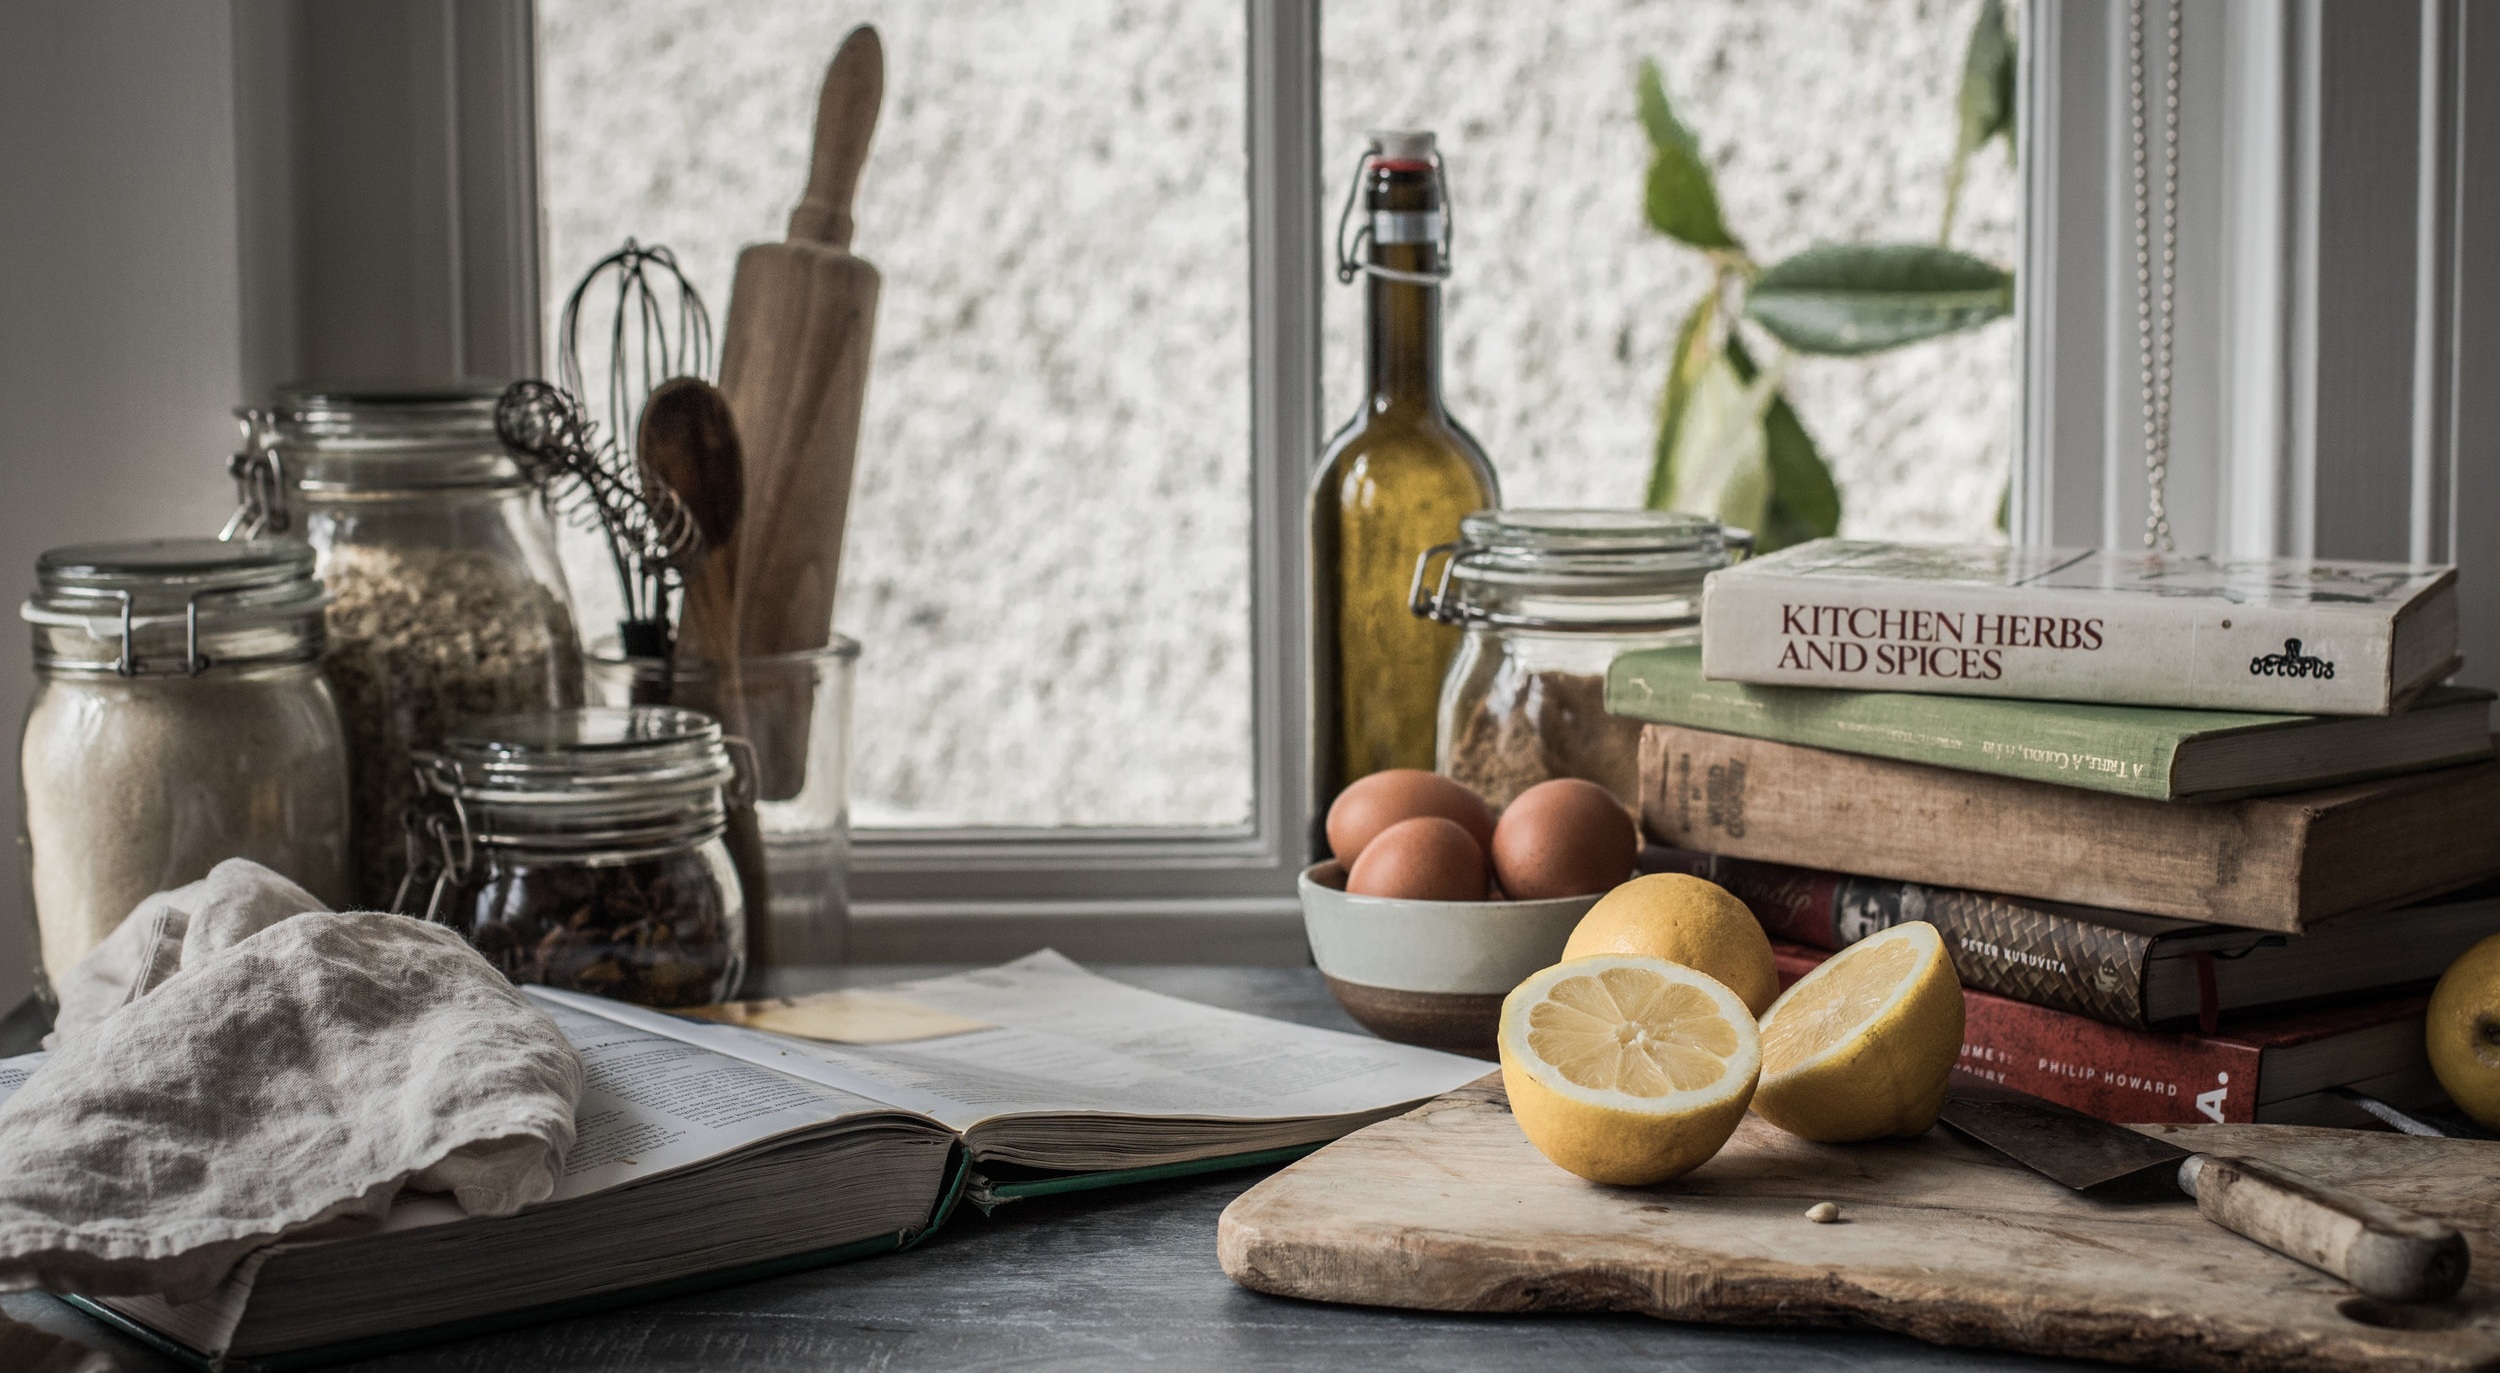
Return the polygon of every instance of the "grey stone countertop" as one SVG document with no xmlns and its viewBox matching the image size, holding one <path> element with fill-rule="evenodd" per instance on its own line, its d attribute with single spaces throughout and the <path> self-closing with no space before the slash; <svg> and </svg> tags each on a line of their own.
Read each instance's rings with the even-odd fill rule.
<svg viewBox="0 0 2500 1373">
<path fill-rule="evenodd" d="M 1227 1280 L 1215 1260 L 1215 1230 L 1222 1208 L 1267 1173 L 1265 1169 L 1013 1203 L 987 1218 L 965 1207 L 933 1238 L 911 1251 L 396 1354 L 341 1368 L 488 1373 L 551 1370 L 1067 1369 L 1151 1365 L 1173 1368 L 1547 1368 L 1745 1371 L 2055 1368 L 2086 1365 L 1932 1346 L 1881 1332 L 1680 1325 L 1631 1316 L 1461 1316 L 1327 1305 L 1253 1294 Z M 1298 1022 L 1360 1032 L 1329 998 L 1315 969 L 1105 965 L 1098 972 L 1157 991 Z M 16 1292 L 0 1299 L 9 1316 L 108 1350 L 128 1373 L 179 1368 L 46 1295 Z M 866 966 L 791 970 L 774 978 L 777 992 L 885 982 L 947 969 Z M 23 1052 L 31 1025 L 17 1015 L 0 1022 L 0 1053 Z"/>
</svg>

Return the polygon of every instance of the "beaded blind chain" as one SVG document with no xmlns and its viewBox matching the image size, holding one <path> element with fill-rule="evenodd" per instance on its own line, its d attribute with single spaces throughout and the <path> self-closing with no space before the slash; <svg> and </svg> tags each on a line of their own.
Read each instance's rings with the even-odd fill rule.
<svg viewBox="0 0 2500 1373">
<path fill-rule="evenodd" d="M 2145 18 L 2147 0 L 2130 0 L 2130 89 L 2140 362 L 2148 507 L 2144 538 L 2146 548 L 2168 553 L 2176 549 L 2165 502 L 2170 443 L 2177 244 L 2180 61 L 2183 0 L 2168 0 L 2164 83 L 2163 176 L 2157 292 L 2149 190 Z"/>
</svg>

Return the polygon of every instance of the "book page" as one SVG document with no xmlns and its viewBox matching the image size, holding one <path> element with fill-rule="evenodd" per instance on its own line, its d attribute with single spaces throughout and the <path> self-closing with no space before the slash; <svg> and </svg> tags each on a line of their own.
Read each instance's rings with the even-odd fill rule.
<svg viewBox="0 0 2500 1373">
<path fill-rule="evenodd" d="M 550 997 L 534 997 L 572 1041 L 585 1063 L 585 1086 L 576 1114 L 577 1135 L 552 1200 L 581 1196 L 729 1154 L 769 1138 L 864 1116 L 895 1114 L 895 1107 L 840 1088 L 780 1073 L 581 1010 Z"/>
<path fill-rule="evenodd" d="M 0 1103 L 5 1103 L 49 1057 L 47 1052 L 38 1051 L 0 1061 Z"/>
<path fill-rule="evenodd" d="M 650 1023 L 652 1030 L 783 1071 L 920 1109 L 959 1131 L 1009 1115 L 1091 1113 L 1143 1117 L 1261 1120 L 1364 1114 L 1438 1095 L 1493 1070 L 1483 1061 L 1254 1016 L 1151 993 L 1093 975 L 1056 952 L 1043 951 L 1001 967 L 884 987 L 885 994 L 988 1025 L 982 1029 L 906 1042 L 863 1045 L 811 1042 L 603 1003 L 596 1013 Z"/>
</svg>

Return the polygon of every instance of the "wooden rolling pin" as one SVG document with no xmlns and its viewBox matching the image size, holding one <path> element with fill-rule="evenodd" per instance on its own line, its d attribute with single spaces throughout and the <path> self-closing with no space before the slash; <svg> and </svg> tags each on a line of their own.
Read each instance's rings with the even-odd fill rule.
<svg viewBox="0 0 2500 1373">
<path fill-rule="evenodd" d="M 876 30 L 862 25 L 849 33 L 828 68 L 819 99 L 811 175 L 804 198 L 789 219 L 786 242 L 749 245 L 739 256 L 725 330 L 721 377 L 747 458 L 745 510 L 738 553 L 737 640 L 749 656 L 820 648 L 828 643 L 880 281 L 876 267 L 850 253 L 853 199 L 882 101 L 883 56 Z"/>
</svg>

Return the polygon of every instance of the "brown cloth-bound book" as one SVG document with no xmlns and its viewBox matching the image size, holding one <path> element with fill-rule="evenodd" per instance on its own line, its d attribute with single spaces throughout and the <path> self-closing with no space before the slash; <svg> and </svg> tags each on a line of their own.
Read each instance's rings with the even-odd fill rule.
<svg viewBox="0 0 2500 1373">
<path fill-rule="evenodd" d="M 2485 762 L 2323 789 L 2205 805 L 2179 805 L 1652 723 L 1644 728 L 1641 755 L 1643 827 L 1652 841 L 1680 848 L 1948 887 L 1959 887 L 2293 933 L 2335 915 L 2402 904 L 2500 874 L 2500 762 Z"/>
<path fill-rule="evenodd" d="M 2500 882 L 2488 882 L 2408 907 L 2325 922 L 2299 936 L 1839 873 L 1652 846 L 1639 856 L 1643 872 L 1684 872 L 1716 883 L 1745 903 L 1773 940 L 1833 951 L 1895 924 L 1924 920 L 1939 929 L 1964 987 L 2131 1028 L 2191 1020 L 2210 1034 L 2223 1017 L 2291 1003 L 2428 986 L 2459 954 L 2500 930 Z"/>
</svg>

